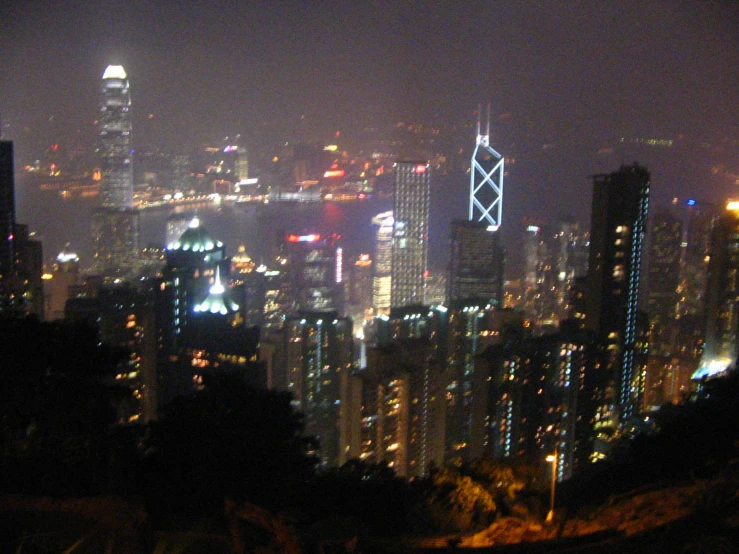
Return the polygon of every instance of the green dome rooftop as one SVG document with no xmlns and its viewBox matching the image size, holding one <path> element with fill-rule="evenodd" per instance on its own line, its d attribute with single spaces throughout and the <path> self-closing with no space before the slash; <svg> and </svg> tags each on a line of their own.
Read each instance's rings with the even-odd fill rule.
<svg viewBox="0 0 739 554">
<path fill-rule="evenodd" d="M 176 250 L 196 252 L 210 252 L 222 247 L 223 243 L 215 239 L 201 226 L 198 218 L 196 216 L 190 223 L 187 230 L 173 243 L 169 245 L 168 250 Z"/>
</svg>

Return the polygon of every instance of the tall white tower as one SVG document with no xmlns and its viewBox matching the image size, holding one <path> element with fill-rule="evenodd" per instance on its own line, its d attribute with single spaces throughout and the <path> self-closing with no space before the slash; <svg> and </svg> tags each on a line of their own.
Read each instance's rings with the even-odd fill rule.
<svg viewBox="0 0 739 554">
<path fill-rule="evenodd" d="M 490 108 L 488 104 L 487 123 L 485 134 L 481 134 L 479 113 L 478 109 L 477 142 L 471 160 L 469 219 L 479 222 L 487 222 L 489 226 L 497 228 L 501 225 L 502 216 L 504 166 L 504 157 L 489 146 L 490 122 Z"/>
<path fill-rule="evenodd" d="M 99 118 L 99 147 L 102 169 L 101 192 L 103 207 L 120 208 L 133 208 L 133 182 L 131 136 L 131 105 L 128 79 L 123 66 L 112 66 L 107 67 L 102 77 L 101 98 L 101 106 Z"/>
</svg>

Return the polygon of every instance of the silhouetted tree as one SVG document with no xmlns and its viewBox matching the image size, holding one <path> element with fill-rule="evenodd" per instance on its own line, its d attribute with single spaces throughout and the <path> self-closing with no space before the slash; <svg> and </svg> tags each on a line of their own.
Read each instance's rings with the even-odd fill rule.
<svg viewBox="0 0 739 554">
<path fill-rule="evenodd" d="M 312 473 L 316 461 L 307 454 L 312 442 L 303 436 L 303 419 L 290 405 L 291 396 L 287 393 L 254 389 L 245 384 L 241 376 L 211 374 L 204 377 L 204 388 L 191 395 L 177 398 L 164 408 L 161 421 L 153 427 L 149 450 L 145 457 L 143 469 L 143 484 L 148 501 L 147 508 L 156 516 L 166 517 L 175 512 L 220 514 L 226 497 L 237 502 L 247 501 L 274 511 L 289 503 L 299 494 Z"/>
<path fill-rule="evenodd" d="M 0 482 L 3 490 L 30 493 L 85 495 L 105 490 L 108 477 L 107 467 L 110 429 L 115 420 L 113 400 L 129 393 L 126 389 L 105 385 L 105 378 L 112 376 L 123 353 L 116 352 L 100 342 L 96 328 L 85 325 L 60 322 L 41 322 L 34 318 L 2 318 L 0 324 Z"/>
</svg>

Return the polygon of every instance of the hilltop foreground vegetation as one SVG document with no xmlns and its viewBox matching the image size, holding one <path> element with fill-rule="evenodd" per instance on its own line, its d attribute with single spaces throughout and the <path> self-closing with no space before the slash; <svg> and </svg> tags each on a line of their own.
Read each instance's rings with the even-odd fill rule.
<svg viewBox="0 0 739 554">
<path fill-rule="evenodd" d="M 26 320 L 1 320 L 0 325 L 0 443 L 0 551 L 29 553 L 88 552 L 134 553 L 265 552 L 403 552 L 442 547 L 486 546 L 505 552 L 623 552 L 730 552 L 737 547 L 738 512 L 739 378 L 736 373 L 704 383 L 698 396 L 682 406 L 665 406 L 656 416 L 656 432 L 636 436 L 619 446 L 618 462 L 595 464 L 590 472 L 559 486 L 555 524 L 544 524 L 548 499 L 548 480 L 532 467 L 506 465 L 484 459 L 433 468 L 425 479 L 401 480 L 385 464 L 367 464 L 354 459 L 340 468 L 318 471 L 312 454 L 316 444 L 303 436 L 303 417 L 292 409 L 287 394 L 252 389 L 234 376 L 209 376 L 202 391 L 177 400 L 163 410 L 161 420 L 151 426 L 116 426 L 113 407 L 128 391 L 107 384 L 123 354 L 101 345 L 94 330 L 82 326 Z"/>
</svg>

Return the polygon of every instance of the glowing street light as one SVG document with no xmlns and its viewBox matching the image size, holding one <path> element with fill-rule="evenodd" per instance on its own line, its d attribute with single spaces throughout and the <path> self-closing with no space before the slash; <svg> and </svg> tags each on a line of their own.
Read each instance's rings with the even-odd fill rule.
<svg viewBox="0 0 739 554">
<path fill-rule="evenodd" d="M 558 452 L 556 446 L 554 452 L 554 453 L 546 456 L 545 460 L 552 464 L 551 477 L 551 485 L 550 508 L 548 513 L 546 517 L 546 522 L 551 523 L 554 517 L 555 491 L 557 471 Z"/>
</svg>

